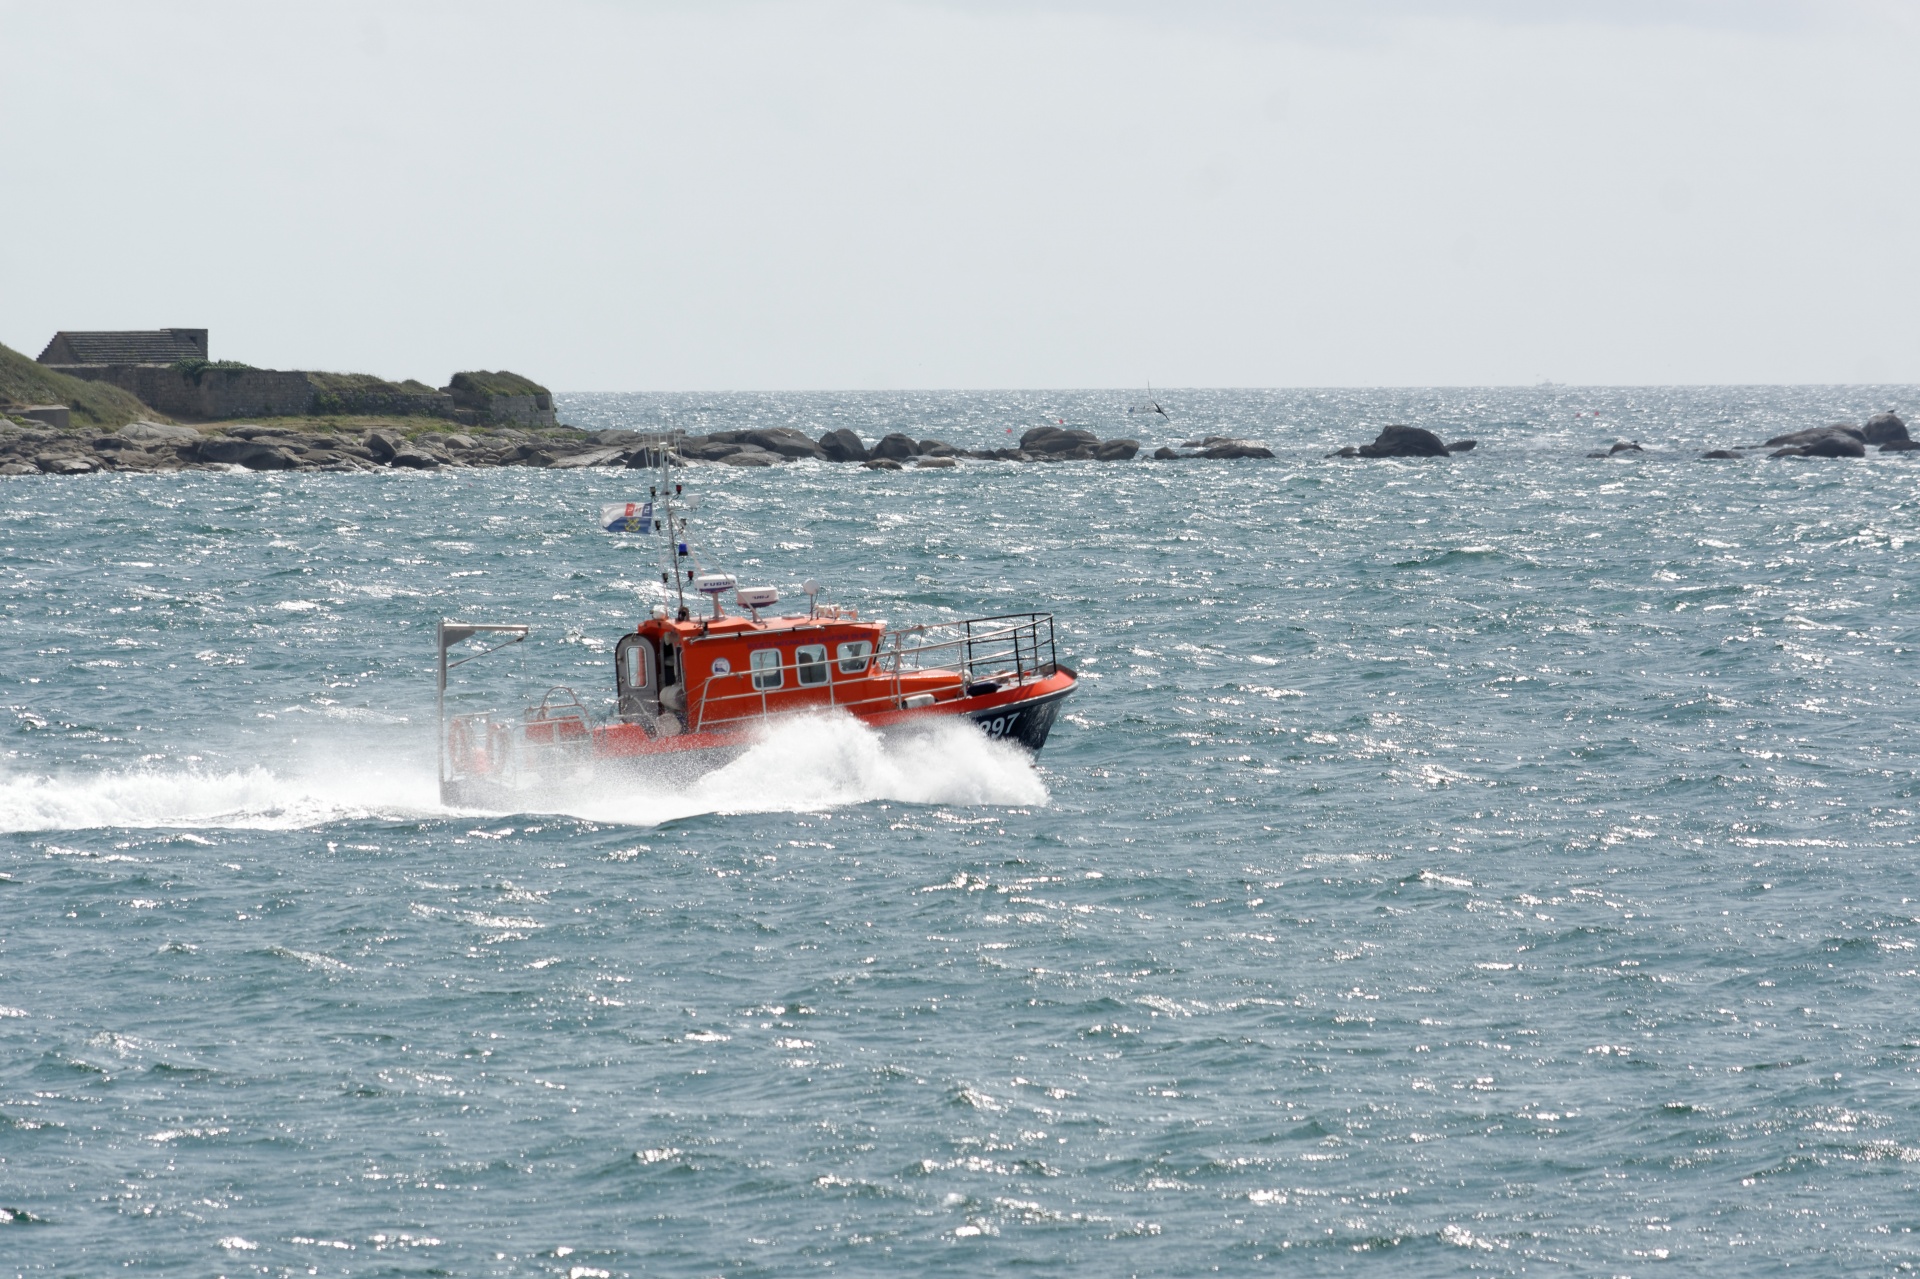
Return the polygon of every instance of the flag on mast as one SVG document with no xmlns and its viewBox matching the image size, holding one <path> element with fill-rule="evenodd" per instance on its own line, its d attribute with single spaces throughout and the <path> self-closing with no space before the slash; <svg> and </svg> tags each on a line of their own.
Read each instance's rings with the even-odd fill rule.
<svg viewBox="0 0 1920 1279">
<path fill-rule="evenodd" d="M 600 527 L 608 533 L 647 533 L 652 531 L 653 503 L 649 501 L 639 503 L 607 504 L 600 507 Z"/>
</svg>

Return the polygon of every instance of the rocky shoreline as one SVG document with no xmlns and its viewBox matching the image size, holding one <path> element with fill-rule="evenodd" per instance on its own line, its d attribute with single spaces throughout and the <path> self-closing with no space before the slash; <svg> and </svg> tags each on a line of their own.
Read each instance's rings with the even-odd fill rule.
<svg viewBox="0 0 1920 1279">
<path fill-rule="evenodd" d="M 195 470 L 332 471 L 518 466 L 549 469 L 653 467 L 658 464 L 664 437 L 656 433 L 559 427 L 539 429 L 478 427 L 462 430 L 266 425 L 246 423 L 192 426 L 141 420 L 107 433 L 54 429 L 28 423 L 0 424 L 0 476 L 73 475 L 107 472 L 157 473 Z M 1139 442 L 1129 439 L 1100 440 L 1091 432 L 1045 425 L 1025 432 L 1018 447 L 983 451 L 961 449 L 941 441 L 891 433 L 869 446 L 849 429 L 829 431 L 817 440 L 789 427 L 680 437 L 675 446 L 675 461 L 691 465 L 769 466 L 806 459 L 861 465 L 869 469 L 946 468 L 963 459 L 1039 462 L 1130 460 L 1139 452 Z"/>
<path fill-rule="evenodd" d="M 1767 458 L 1863 458 L 1871 445 L 1883 453 L 1920 451 L 1920 443 L 1911 439 L 1903 420 L 1896 413 L 1886 412 L 1871 416 L 1863 426 L 1843 422 L 1774 436 L 1762 442 L 1709 450 L 1700 455 L 1700 460 L 1737 460 L 1765 452 Z M 1447 443 L 1431 431 L 1401 424 L 1385 426 L 1369 445 L 1346 446 L 1325 455 L 1330 459 L 1447 457 L 1475 450 L 1478 442 L 1472 438 Z M 1585 457 L 1592 460 L 1656 456 L 1640 442 L 1621 440 L 1605 450 L 1588 452 Z"/>
<path fill-rule="evenodd" d="M 371 428 L 338 423 L 186 425 L 140 420 L 106 433 L 0 419 L 0 477 L 230 470 L 334 472 L 516 466 L 549 469 L 656 467 L 666 437 L 648 432 L 488 426 L 451 430 L 444 425 L 387 422 Z M 1130 438 L 1102 440 L 1088 431 L 1052 425 L 1028 429 L 1015 447 L 968 451 L 942 441 L 892 433 L 870 444 L 843 427 L 814 438 L 787 427 L 680 436 L 675 443 L 675 464 L 768 467 L 809 459 L 880 470 L 947 469 L 969 459 L 1019 462 L 1128 461 L 1139 455 L 1140 443 Z M 1735 460 L 1758 455 L 1774 458 L 1862 458 L 1871 447 L 1885 453 L 1920 451 L 1901 418 L 1891 412 L 1874 415 L 1863 425 L 1837 423 L 1703 453 L 1700 460 Z M 1446 442 L 1429 430 L 1390 424 L 1369 444 L 1345 447 L 1326 455 L 1329 459 L 1446 458 L 1476 450 L 1475 439 Z M 1271 448 L 1235 437 L 1209 436 L 1154 450 L 1156 461 L 1270 459 Z M 1620 441 L 1586 458 L 1621 459 L 1663 456 L 1635 441 Z"/>
</svg>

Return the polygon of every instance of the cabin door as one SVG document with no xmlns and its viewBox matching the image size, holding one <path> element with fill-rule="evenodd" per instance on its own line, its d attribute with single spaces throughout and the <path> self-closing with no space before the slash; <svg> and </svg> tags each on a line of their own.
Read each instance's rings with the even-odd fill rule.
<svg viewBox="0 0 1920 1279">
<path fill-rule="evenodd" d="M 656 675 L 653 643 L 648 638 L 639 634 L 628 634 L 619 641 L 615 650 L 617 709 L 620 716 L 628 720 L 658 715 L 659 684 Z"/>
</svg>

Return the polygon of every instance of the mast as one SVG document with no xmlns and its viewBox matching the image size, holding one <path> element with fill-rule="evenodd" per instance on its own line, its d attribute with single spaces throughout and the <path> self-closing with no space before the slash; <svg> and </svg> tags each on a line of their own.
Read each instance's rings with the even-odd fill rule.
<svg viewBox="0 0 1920 1279">
<path fill-rule="evenodd" d="M 691 541 L 687 518 L 676 511 L 675 502 L 681 495 L 682 486 L 672 480 L 672 453 L 681 433 L 674 431 L 662 435 L 657 454 L 659 476 L 653 495 L 660 504 L 661 518 L 658 525 L 667 535 L 664 577 L 671 572 L 677 605 L 676 617 L 689 616 L 684 590 L 690 576 L 683 571 L 682 560 L 689 562 L 695 574 L 701 571 L 700 561 Z M 690 509 L 695 503 L 690 500 L 686 503 Z"/>
</svg>

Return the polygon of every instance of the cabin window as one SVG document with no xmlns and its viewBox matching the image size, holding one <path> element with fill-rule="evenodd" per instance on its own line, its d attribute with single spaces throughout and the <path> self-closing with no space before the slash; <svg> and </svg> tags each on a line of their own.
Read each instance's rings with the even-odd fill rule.
<svg viewBox="0 0 1920 1279">
<path fill-rule="evenodd" d="M 829 675 L 827 649 L 825 645 L 805 645 L 797 648 L 795 654 L 798 683 L 803 686 L 824 684 L 828 681 Z"/>
<path fill-rule="evenodd" d="M 617 644 L 615 650 L 617 703 L 619 715 L 631 719 L 651 712 L 656 695 L 653 678 L 653 646 L 651 640 L 639 633 L 625 635 Z"/>
<path fill-rule="evenodd" d="M 783 684 L 782 655 L 778 649 L 754 650 L 750 656 L 753 686 L 757 690 L 779 689 Z"/>
<path fill-rule="evenodd" d="M 867 669 L 869 656 L 872 650 L 872 642 L 863 640 L 840 643 L 837 647 L 837 653 L 839 668 L 842 674 L 853 675 L 862 673 Z"/>
<path fill-rule="evenodd" d="M 634 691 L 644 691 L 650 688 L 651 682 L 648 658 L 650 646 L 642 639 L 639 643 L 622 644 L 622 656 L 625 662 L 625 684 Z"/>
</svg>

